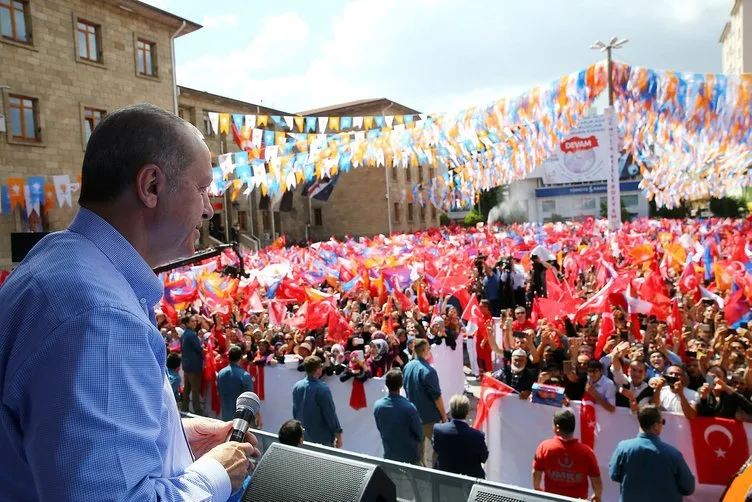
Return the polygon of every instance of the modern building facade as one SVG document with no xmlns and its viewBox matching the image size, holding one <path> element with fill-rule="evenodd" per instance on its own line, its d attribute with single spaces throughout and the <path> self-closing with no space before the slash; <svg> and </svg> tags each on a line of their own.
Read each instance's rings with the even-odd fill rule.
<svg viewBox="0 0 752 502">
<path fill-rule="evenodd" d="M 722 70 L 724 74 L 738 74 L 752 72 L 752 0 L 732 0 L 732 6 L 729 18 L 722 31 L 719 41 L 722 46 Z M 745 50 L 748 45 L 750 50 Z"/>
<path fill-rule="evenodd" d="M 31 176 L 42 177 L 45 185 L 52 185 L 54 176 L 69 176 L 72 204 L 61 207 L 55 202 L 29 214 L 22 208 L 0 213 L 0 267 L 11 263 L 11 233 L 31 230 L 48 231 L 65 228 L 75 214 L 77 195 L 75 188 L 79 178 L 84 151 L 90 132 L 107 112 L 131 103 L 148 102 L 176 112 L 177 96 L 174 77 L 173 48 L 174 39 L 200 29 L 200 25 L 135 0 L 0 0 L 0 176 L 4 185 L 8 179 L 26 179 Z"/>
</svg>

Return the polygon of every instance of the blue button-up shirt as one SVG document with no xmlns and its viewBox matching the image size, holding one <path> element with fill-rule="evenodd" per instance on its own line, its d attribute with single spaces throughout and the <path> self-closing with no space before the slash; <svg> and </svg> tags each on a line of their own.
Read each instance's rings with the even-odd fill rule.
<svg viewBox="0 0 752 502">
<path fill-rule="evenodd" d="M 436 401 L 441 397 L 441 392 L 438 375 L 436 371 L 425 359 L 415 358 L 406 365 L 404 369 L 404 378 L 403 385 L 408 399 L 415 405 L 421 418 L 423 424 L 437 423 L 441 422 L 441 415 L 436 405 Z"/>
<path fill-rule="evenodd" d="M 190 328 L 186 328 L 181 336 L 181 364 L 184 372 L 195 373 L 201 373 L 203 369 L 203 360 L 204 358 L 201 340 L 196 332 Z"/>
<path fill-rule="evenodd" d="M 381 436 L 384 449 L 384 458 L 401 462 L 414 463 L 420 459 L 419 448 L 420 443 L 423 439 L 423 430 L 421 420 L 416 408 L 411 402 L 400 394 L 391 394 L 376 401 L 373 408 L 375 421 Z"/>
<path fill-rule="evenodd" d="M 610 479 L 620 484 L 620 501 L 651 500 L 666 502 L 681 502 L 684 496 L 692 495 L 695 489 L 695 479 L 679 450 L 661 440 L 657 435 L 641 432 L 636 438 L 622 441 L 618 444 L 609 464 Z"/>
<path fill-rule="evenodd" d="M 254 383 L 252 378 L 249 373 L 235 363 L 231 363 L 217 373 L 217 384 L 221 408 L 221 419 L 225 421 L 233 420 L 234 416 L 238 397 L 244 392 L 253 392 L 254 388 Z"/>
<path fill-rule="evenodd" d="M 336 411 L 331 392 L 327 385 L 317 378 L 307 377 L 295 383 L 292 391 L 293 407 L 293 418 L 301 422 L 305 430 L 305 440 L 321 444 L 330 445 L 334 442 L 335 435 L 342 432 Z"/>
<path fill-rule="evenodd" d="M 51 234 L 38 243 L 0 289 L 0 393 L 0 499 L 17 501 L 46 500 L 118 500 L 141 501 L 172 500 L 226 501 L 231 492 L 230 480 L 220 462 L 205 457 L 193 463 L 180 421 L 179 413 L 166 373 L 164 340 L 155 325 L 153 307 L 162 297 L 162 283 L 128 241 L 107 222 L 92 212 L 81 208 L 68 230 Z"/>
</svg>

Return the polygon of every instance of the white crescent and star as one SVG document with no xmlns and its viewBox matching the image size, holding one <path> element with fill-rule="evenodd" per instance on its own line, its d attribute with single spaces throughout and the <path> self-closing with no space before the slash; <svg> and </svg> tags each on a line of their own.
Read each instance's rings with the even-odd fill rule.
<svg viewBox="0 0 752 502">
<path fill-rule="evenodd" d="M 718 424 L 713 424 L 706 428 L 703 435 L 705 441 L 709 446 L 709 436 L 714 432 L 719 432 L 725 436 L 728 440 L 728 447 L 733 446 L 733 437 L 730 431 L 725 427 Z M 719 447 L 714 452 L 718 458 L 725 458 L 726 451 Z"/>
</svg>

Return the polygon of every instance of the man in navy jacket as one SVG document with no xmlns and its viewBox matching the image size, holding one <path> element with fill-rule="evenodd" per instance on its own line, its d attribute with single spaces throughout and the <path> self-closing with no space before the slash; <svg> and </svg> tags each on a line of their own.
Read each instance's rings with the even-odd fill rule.
<svg viewBox="0 0 752 502">
<path fill-rule="evenodd" d="M 463 395 L 455 395 L 450 400 L 449 406 L 452 419 L 448 423 L 436 424 L 433 431 L 433 447 L 438 457 L 435 468 L 444 471 L 480 478 L 485 478 L 485 473 L 481 465 L 487 460 L 489 454 L 485 439 L 485 434 L 481 431 L 472 428 L 465 420 L 469 412 L 470 404 L 468 398 Z"/>
</svg>

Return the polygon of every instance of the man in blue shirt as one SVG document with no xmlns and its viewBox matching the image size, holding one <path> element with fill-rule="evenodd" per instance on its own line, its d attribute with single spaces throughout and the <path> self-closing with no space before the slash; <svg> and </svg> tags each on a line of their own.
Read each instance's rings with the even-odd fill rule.
<svg viewBox="0 0 752 502">
<path fill-rule="evenodd" d="M 423 426 L 423 440 L 420 444 L 420 460 L 424 466 L 432 467 L 434 463 L 433 453 L 431 447 L 434 424 L 440 422 L 446 422 L 446 414 L 442 398 L 437 371 L 425 360 L 431 348 L 427 339 L 420 339 L 415 344 L 414 349 L 416 357 L 404 367 L 404 386 L 407 397 L 415 406 L 421 418 Z M 426 442 L 430 453 L 430 460 L 426 458 Z"/>
<path fill-rule="evenodd" d="M 240 487 L 252 467 L 246 456 L 259 454 L 250 443 L 224 442 L 233 424 L 200 418 L 181 420 L 166 372 L 166 351 L 153 309 L 163 295 L 163 282 L 151 271 L 154 267 L 193 253 L 202 220 L 212 217 L 207 190 L 212 181 L 210 154 L 197 129 L 175 115 L 151 105 L 135 105 L 108 114 L 90 135 L 83 163 L 80 210 L 67 230 L 49 235 L 37 244 L 1 287 L 0 291 L 0 372 L 0 500 L 27 501 L 37 500 L 224 501 Z"/>
<path fill-rule="evenodd" d="M 181 361 L 180 355 L 176 353 L 169 353 L 166 360 L 167 374 L 172 390 L 176 400 L 180 399 L 181 378 L 179 372 Z"/>
<path fill-rule="evenodd" d="M 254 383 L 250 374 L 238 365 L 242 357 L 242 350 L 238 345 L 233 345 L 228 352 L 229 365 L 218 372 L 217 379 L 217 384 L 221 408 L 221 420 L 233 420 L 236 407 L 236 402 L 238 397 L 244 392 L 253 392 L 254 387 Z"/>
<path fill-rule="evenodd" d="M 638 412 L 638 419 L 642 431 L 636 438 L 622 441 L 618 444 L 609 464 L 610 479 L 621 484 L 620 501 L 647 500 L 659 500 L 663 502 L 682 501 L 683 497 L 691 495 L 695 489 L 695 479 L 679 450 L 661 441 L 659 436 L 665 423 L 658 408 L 652 405 L 643 405 Z"/>
<path fill-rule="evenodd" d="M 303 366 L 308 376 L 295 384 L 292 391 L 293 407 L 293 418 L 301 422 L 305 430 L 306 439 L 311 442 L 342 448 L 342 430 L 337 415 L 331 392 L 327 385 L 320 380 L 323 372 L 322 361 L 316 356 L 309 356 L 304 361 Z"/>
<path fill-rule="evenodd" d="M 420 445 L 423 439 L 422 423 L 417 410 L 413 404 L 399 393 L 403 384 L 402 372 L 398 369 L 392 369 L 385 375 L 385 382 L 389 392 L 388 396 L 380 399 L 374 404 L 374 417 L 381 436 L 384 449 L 384 458 L 407 463 L 418 464 L 420 459 Z"/>
<path fill-rule="evenodd" d="M 189 411 L 189 399 L 192 399 L 194 414 L 199 415 L 203 415 L 200 392 L 203 369 L 203 352 L 202 343 L 196 332 L 197 325 L 197 321 L 194 316 L 185 316 L 181 321 L 184 330 L 181 336 L 181 357 L 185 383 L 184 384 L 181 410 L 185 412 Z"/>
</svg>

